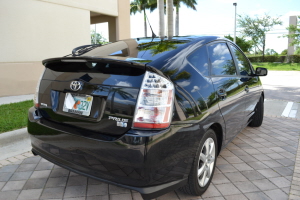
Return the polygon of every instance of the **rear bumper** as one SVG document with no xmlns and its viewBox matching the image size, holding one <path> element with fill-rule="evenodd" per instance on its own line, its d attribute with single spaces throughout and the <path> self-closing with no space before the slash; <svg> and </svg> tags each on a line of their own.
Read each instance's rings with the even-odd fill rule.
<svg viewBox="0 0 300 200">
<path fill-rule="evenodd" d="M 76 169 L 78 167 L 72 168 L 72 163 L 66 163 L 66 162 L 42 153 L 37 150 L 33 147 L 32 151 L 33 151 L 34 154 L 38 155 L 59 166 L 69 170 L 76 173 L 101 181 L 111 184 L 117 185 L 117 186 L 129 189 L 134 190 L 140 193 L 144 199 L 152 199 L 170 191 L 172 191 L 180 187 L 185 185 L 187 181 L 187 178 L 180 180 L 167 183 L 155 186 L 141 187 L 137 187 L 124 184 L 119 184 L 121 183 L 111 181 L 95 176 L 94 176 L 89 173 L 85 173 Z"/>
<path fill-rule="evenodd" d="M 196 129 L 199 129 L 199 125 L 192 124 L 173 127 L 162 131 L 137 131 L 131 130 L 119 138 L 107 141 L 103 140 L 93 139 L 50 127 L 51 122 L 47 122 L 36 114 L 36 109 L 32 107 L 29 111 L 28 130 L 33 148 L 33 152 L 54 163 L 62 167 L 83 175 L 109 183 L 140 192 L 145 199 L 154 198 L 169 191 L 176 189 L 185 184 L 191 167 L 198 143 L 202 136 Z"/>
</svg>

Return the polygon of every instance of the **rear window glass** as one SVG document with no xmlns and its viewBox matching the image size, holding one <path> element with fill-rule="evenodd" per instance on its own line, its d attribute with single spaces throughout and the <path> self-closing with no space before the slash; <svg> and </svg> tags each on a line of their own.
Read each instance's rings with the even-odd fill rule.
<svg viewBox="0 0 300 200">
<path fill-rule="evenodd" d="M 208 46 L 208 50 L 212 68 L 212 75 L 236 75 L 236 68 L 229 50 L 226 44 L 227 43 L 216 43 Z"/>
<path fill-rule="evenodd" d="M 198 49 L 188 56 L 187 60 L 197 69 L 198 69 L 201 74 L 205 76 L 208 76 L 208 57 L 206 48 L 205 46 Z"/>
<path fill-rule="evenodd" d="M 138 53 L 136 57 L 141 58 L 145 60 L 154 60 L 168 53 L 173 50 L 177 49 L 183 45 L 191 41 L 192 40 L 188 40 L 184 39 L 180 40 L 179 39 L 177 40 L 168 40 L 160 41 L 146 42 L 140 41 L 138 47 Z"/>
</svg>

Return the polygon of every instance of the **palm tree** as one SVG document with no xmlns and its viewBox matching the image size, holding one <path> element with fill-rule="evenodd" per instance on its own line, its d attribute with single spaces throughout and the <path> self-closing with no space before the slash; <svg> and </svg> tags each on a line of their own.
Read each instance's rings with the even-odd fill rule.
<svg viewBox="0 0 300 200">
<path fill-rule="evenodd" d="M 169 40 L 172 39 L 172 38 L 174 34 L 173 27 L 174 27 L 173 24 L 174 24 L 173 17 L 173 6 L 174 8 L 173 0 L 167 0 L 166 6 L 167 14 L 167 36 Z"/>
<path fill-rule="evenodd" d="M 180 4 L 182 3 L 186 5 L 189 8 L 196 10 L 197 0 L 173 0 L 174 7 L 176 8 L 176 12 L 175 27 L 175 36 L 178 36 L 179 34 L 179 12 Z M 170 1 L 166 2 L 166 0 L 149 0 L 149 2 L 151 5 L 150 12 L 151 10 L 151 12 L 157 8 L 159 9 L 159 22 L 163 24 L 160 24 L 159 31 L 159 33 L 161 33 L 160 31 L 164 31 L 164 26 L 164 22 L 162 22 L 164 19 L 164 11 L 162 10 L 165 10 L 164 4 L 167 3 L 172 3 Z M 164 37 L 164 32 L 162 32 L 163 33 L 158 35 L 161 37 L 162 40 Z M 170 23 L 169 21 L 166 23 Z"/>
<path fill-rule="evenodd" d="M 159 14 L 159 36 L 161 39 L 162 40 L 164 39 L 165 35 L 165 31 L 164 26 L 165 28 L 164 15 L 164 0 L 157 0 L 157 6 Z"/>
<path fill-rule="evenodd" d="M 137 12 L 139 13 L 143 12 L 144 16 L 144 32 L 146 38 L 147 36 L 147 22 L 146 9 L 150 9 L 151 11 L 155 9 L 156 8 L 156 4 L 151 3 L 149 0 L 134 0 L 134 1 L 130 3 L 130 14 L 134 14 L 134 16 Z"/>
<path fill-rule="evenodd" d="M 176 11 L 175 26 L 175 36 L 178 36 L 179 34 L 179 13 L 180 3 L 182 3 L 186 5 L 187 7 L 192 9 L 196 11 L 196 9 L 195 5 L 197 5 L 197 1 L 195 0 L 173 0 L 174 2 L 174 6 L 176 7 Z"/>
</svg>

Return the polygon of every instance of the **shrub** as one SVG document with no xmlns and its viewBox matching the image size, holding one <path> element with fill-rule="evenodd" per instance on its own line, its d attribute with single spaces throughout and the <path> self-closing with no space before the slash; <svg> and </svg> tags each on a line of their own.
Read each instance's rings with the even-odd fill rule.
<svg viewBox="0 0 300 200">
<path fill-rule="evenodd" d="M 264 61 L 263 60 L 262 56 L 253 56 L 247 58 L 252 62 L 279 62 L 281 62 L 282 63 L 286 61 L 293 63 L 300 63 L 300 55 L 292 55 L 288 56 L 265 56 L 265 57 Z"/>
<path fill-rule="evenodd" d="M 300 55 L 290 55 L 289 57 L 289 61 L 293 63 L 300 63 Z"/>
<path fill-rule="evenodd" d="M 250 57 L 247 58 L 252 62 L 262 62 L 262 56 L 252 56 Z"/>
<path fill-rule="evenodd" d="M 266 56 L 264 57 L 264 61 L 263 61 L 263 57 L 261 56 L 256 56 L 248 57 L 251 62 L 284 62 L 285 56 L 269 55 L 270 56 Z M 284 58 L 282 58 L 280 57 L 284 57 Z M 283 60 L 283 61 L 280 61 L 282 60 Z"/>
<path fill-rule="evenodd" d="M 264 61 L 265 62 L 278 62 L 278 56 L 272 55 L 268 56 L 265 56 Z"/>
<path fill-rule="evenodd" d="M 278 60 L 277 62 L 281 62 L 281 63 L 285 62 L 286 56 L 280 56 L 279 55 Z"/>
</svg>

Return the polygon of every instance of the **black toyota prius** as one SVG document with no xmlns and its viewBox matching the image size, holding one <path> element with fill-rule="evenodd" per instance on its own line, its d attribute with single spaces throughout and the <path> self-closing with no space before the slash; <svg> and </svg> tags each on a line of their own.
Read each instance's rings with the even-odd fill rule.
<svg viewBox="0 0 300 200">
<path fill-rule="evenodd" d="M 267 76 L 267 70 L 263 68 L 254 69 L 249 61 L 237 45 L 226 39 L 213 36 L 188 36 L 186 37 L 176 37 L 171 40 L 151 39 L 130 39 L 104 45 L 88 45 L 74 49 L 71 55 L 43 60 L 45 68 L 37 87 L 33 106 L 29 111 L 28 129 L 31 139 L 33 153 L 71 171 L 105 182 L 140 192 L 145 199 L 151 199 L 178 188 L 187 193 L 194 195 L 202 195 L 208 187 L 212 179 L 218 154 L 237 134 L 247 126 L 259 127 L 263 120 L 264 93 L 259 76 Z"/>
</svg>

